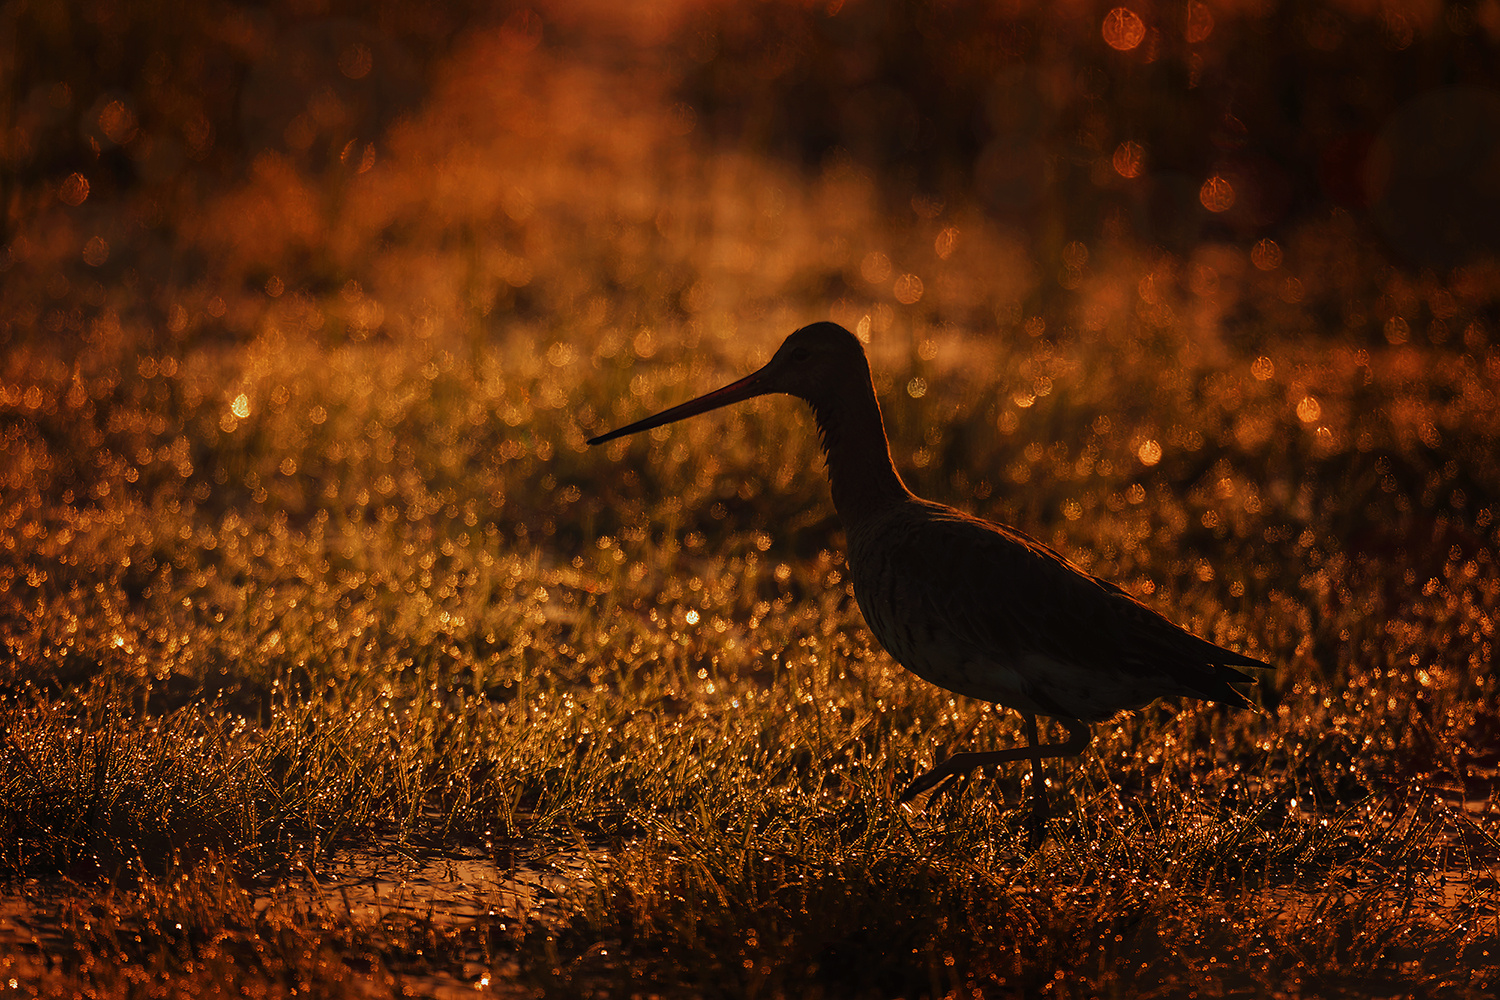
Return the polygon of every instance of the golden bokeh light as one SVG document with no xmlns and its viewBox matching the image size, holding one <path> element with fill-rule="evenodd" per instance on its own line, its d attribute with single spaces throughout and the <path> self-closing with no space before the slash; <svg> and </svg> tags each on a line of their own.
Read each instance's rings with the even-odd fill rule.
<svg viewBox="0 0 1500 1000">
<path fill-rule="evenodd" d="M 376 158 L 376 149 L 374 143 L 365 143 L 361 146 L 359 139 L 352 139 L 343 148 L 340 155 L 340 162 L 345 165 L 353 167 L 356 173 L 364 173 L 368 171 L 374 166 Z"/>
<path fill-rule="evenodd" d="M 135 113 L 127 104 L 120 100 L 110 101 L 100 112 L 97 121 L 99 129 L 109 141 L 117 145 L 126 145 L 134 139 L 138 131 L 138 125 Z"/>
<path fill-rule="evenodd" d="M 1102 29 L 1103 38 L 1110 47 L 1120 51 L 1129 51 L 1137 48 L 1146 37 L 1146 27 L 1142 19 L 1129 8 L 1119 7 L 1109 10 L 1104 19 Z"/>
<path fill-rule="evenodd" d="M 1185 31 L 1184 36 L 1189 43 L 1197 44 L 1206 41 L 1213 31 L 1215 23 L 1212 12 L 1207 5 L 1196 0 L 1190 0 L 1187 6 Z"/>
<path fill-rule="evenodd" d="M 338 60 L 339 69 L 344 76 L 352 80 L 362 79 L 370 73 L 374 65 L 373 54 L 369 46 L 361 42 L 356 42 L 345 47 L 341 53 Z"/>
<path fill-rule="evenodd" d="M 108 259 L 110 255 L 110 247 L 108 241 L 97 235 L 90 238 L 85 245 L 82 252 L 82 260 L 91 267 L 101 267 Z"/>
<path fill-rule="evenodd" d="M 1120 143 L 1116 148 L 1112 157 L 1112 165 L 1117 174 L 1126 179 L 1134 179 L 1140 177 L 1144 171 L 1145 163 L 1145 148 L 1135 141 L 1127 140 Z"/>
<path fill-rule="evenodd" d="M 1228 180 L 1217 174 L 1208 178 L 1200 188 L 1199 199 L 1204 208 L 1211 212 L 1222 213 L 1232 208 L 1236 201 L 1236 192 Z"/>
<path fill-rule="evenodd" d="M 88 197 L 90 189 L 89 183 L 83 174 L 75 172 L 64 179 L 59 188 L 59 198 L 64 204 L 74 207 L 81 205 Z"/>
<path fill-rule="evenodd" d="M 934 251 L 940 259 L 947 260 L 952 256 L 958 245 L 959 229 L 950 226 L 945 228 L 939 233 L 934 242 Z"/>
<path fill-rule="evenodd" d="M 912 305 L 921 300 L 925 290 L 923 280 L 915 274 L 904 274 L 897 278 L 894 287 L 894 294 L 897 301 L 905 305 Z"/>
<path fill-rule="evenodd" d="M 1283 264 L 1283 253 L 1279 245 L 1273 240 L 1269 238 L 1263 238 L 1254 245 L 1251 251 L 1251 261 L 1256 268 L 1263 271 L 1270 271 L 1278 269 Z"/>
</svg>

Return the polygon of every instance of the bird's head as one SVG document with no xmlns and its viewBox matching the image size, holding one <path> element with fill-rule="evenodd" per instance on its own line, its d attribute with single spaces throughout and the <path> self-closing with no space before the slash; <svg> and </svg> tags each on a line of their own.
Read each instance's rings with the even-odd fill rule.
<svg viewBox="0 0 1500 1000">
<path fill-rule="evenodd" d="M 859 380 L 869 382 L 868 364 L 860 341 L 843 327 L 831 322 L 820 322 L 803 327 L 789 336 L 766 365 L 751 375 L 693 400 L 590 440 L 592 445 L 653 428 L 760 395 L 784 393 L 796 396 L 815 404 L 843 385 Z"/>
</svg>

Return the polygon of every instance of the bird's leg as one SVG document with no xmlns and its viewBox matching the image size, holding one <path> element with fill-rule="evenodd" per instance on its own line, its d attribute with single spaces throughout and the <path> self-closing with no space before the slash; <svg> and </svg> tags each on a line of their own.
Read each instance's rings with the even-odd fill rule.
<svg viewBox="0 0 1500 1000">
<path fill-rule="evenodd" d="M 1023 747 L 991 752 L 960 752 L 952 755 L 927 772 L 914 779 L 901 794 L 898 801 L 906 802 L 929 790 L 949 785 L 952 779 L 967 780 L 971 772 L 981 767 L 1008 763 L 1029 758 L 1030 749 Z"/>
<path fill-rule="evenodd" d="M 898 802 L 904 803 L 927 791 L 935 789 L 945 794 L 968 780 L 973 770 L 994 761 L 987 759 L 989 755 L 971 752 L 959 752 L 945 759 L 932 769 L 920 775 L 906 787 L 898 798 Z"/>
<path fill-rule="evenodd" d="M 1031 759 L 1033 766 L 1035 794 L 1042 794 L 1045 801 L 1041 775 L 1040 761 L 1045 758 L 1079 755 L 1091 740 L 1090 726 L 1078 720 L 1059 719 L 1069 731 L 1069 737 L 1063 744 L 1039 744 L 1034 715 L 1026 715 L 1028 746 L 985 752 L 962 752 L 954 754 L 931 770 L 917 777 L 902 793 L 898 801 L 906 802 L 927 791 L 944 785 L 956 777 L 965 777 L 977 768 Z"/>
<path fill-rule="evenodd" d="M 1035 714 L 1023 713 L 1032 766 L 1032 791 L 1033 805 L 1028 824 L 1028 841 L 1032 850 L 1039 848 L 1044 838 L 1045 825 L 1050 818 L 1050 804 L 1046 791 L 1042 762 L 1041 746 Z"/>
<path fill-rule="evenodd" d="M 1028 844 L 1033 851 L 1039 848 L 1045 837 L 1045 826 L 1050 817 L 1050 802 L 1047 794 L 1041 762 L 1044 757 L 1074 756 L 1081 754 L 1091 740 L 1091 730 L 1087 724 L 1079 720 L 1058 719 L 1068 730 L 1068 739 L 1062 743 L 1047 745 L 1045 753 L 1039 752 L 1042 748 L 1039 742 L 1034 715 L 1026 717 L 1028 738 L 1032 749 L 1034 807 L 1028 825 Z"/>
</svg>

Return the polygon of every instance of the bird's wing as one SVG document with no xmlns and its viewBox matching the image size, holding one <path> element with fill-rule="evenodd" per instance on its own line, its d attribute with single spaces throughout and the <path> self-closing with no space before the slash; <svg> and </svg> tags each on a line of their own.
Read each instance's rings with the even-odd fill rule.
<svg viewBox="0 0 1500 1000">
<path fill-rule="evenodd" d="M 892 572 L 903 579 L 911 613 L 941 620 L 954 639 L 970 644 L 977 653 L 994 653 L 1014 659 L 1036 656 L 1086 669 L 1107 670 L 1163 679 L 1161 694 L 1179 693 L 1244 704 L 1245 699 L 1229 685 L 1252 680 L 1235 666 L 1265 667 L 1260 661 L 1224 649 L 1186 631 L 1120 589 L 1081 570 L 1051 548 L 1015 529 L 1005 528 L 940 507 L 887 548 Z"/>
</svg>

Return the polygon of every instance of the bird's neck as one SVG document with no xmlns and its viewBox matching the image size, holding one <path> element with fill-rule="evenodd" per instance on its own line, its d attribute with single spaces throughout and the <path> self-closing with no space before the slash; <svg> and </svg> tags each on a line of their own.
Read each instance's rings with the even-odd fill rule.
<svg viewBox="0 0 1500 1000">
<path fill-rule="evenodd" d="M 893 464 L 874 387 L 867 374 L 864 379 L 852 379 L 829 388 L 828 395 L 808 400 L 812 406 L 828 468 L 833 502 L 847 530 L 890 506 L 908 501 L 912 496 Z"/>
</svg>

